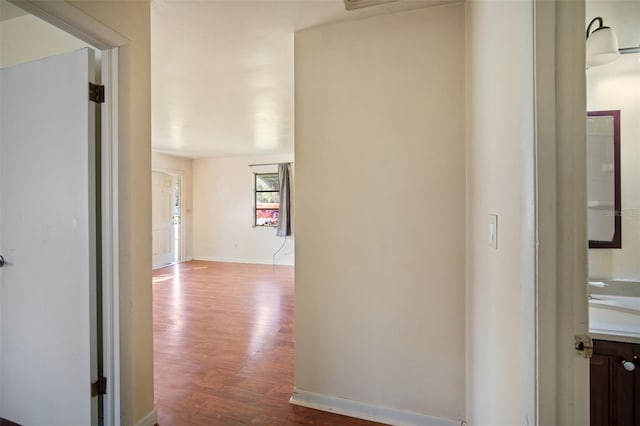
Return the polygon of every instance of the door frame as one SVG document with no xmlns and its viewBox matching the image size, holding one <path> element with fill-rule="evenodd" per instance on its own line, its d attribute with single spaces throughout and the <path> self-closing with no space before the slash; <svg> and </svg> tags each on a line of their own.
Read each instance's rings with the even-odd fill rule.
<svg viewBox="0 0 640 426">
<path fill-rule="evenodd" d="M 173 262 L 172 264 L 184 262 L 186 258 L 186 251 L 184 242 L 185 224 L 184 189 L 184 172 L 178 170 L 163 168 L 152 168 L 151 173 L 162 173 L 174 177 L 179 177 L 180 205 L 180 243 L 179 258 L 177 262 Z M 168 266 L 168 265 L 153 267 L 153 269 L 157 269 Z"/>
<path fill-rule="evenodd" d="M 102 273 L 103 345 L 103 367 L 104 375 L 107 379 L 107 392 L 104 399 L 105 426 L 114 426 L 120 424 L 120 337 L 119 274 L 118 171 L 118 109 L 118 47 L 102 51 L 102 82 L 105 86 L 105 101 L 102 111 L 102 150 L 101 154 L 102 164 Z"/>
<path fill-rule="evenodd" d="M 121 391 L 120 320 L 119 253 L 118 140 L 119 128 L 118 113 L 119 47 L 129 43 L 128 39 L 65 1 L 45 2 L 34 0 L 7 0 L 22 9 L 100 50 L 102 55 L 101 74 L 101 84 L 105 86 L 105 99 L 101 109 L 101 150 L 102 236 L 102 252 L 103 362 L 103 374 L 107 379 L 107 389 L 103 399 L 104 407 L 104 426 L 118 426 L 121 422 Z"/>
<path fill-rule="evenodd" d="M 586 122 L 585 43 L 585 0 L 552 0 L 543 2 L 533 2 L 534 12 L 535 98 L 536 170 L 536 241 L 537 245 L 536 262 L 536 401 L 538 425 L 584 425 L 589 423 L 589 362 L 574 349 L 574 335 L 588 334 L 586 204 L 586 143 Z"/>
</svg>

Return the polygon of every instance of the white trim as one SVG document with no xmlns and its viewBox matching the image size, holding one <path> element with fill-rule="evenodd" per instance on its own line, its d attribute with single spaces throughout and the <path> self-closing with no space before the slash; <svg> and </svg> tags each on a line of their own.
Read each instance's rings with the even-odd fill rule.
<svg viewBox="0 0 640 426">
<path fill-rule="evenodd" d="M 152 168 L 151 172 L 155 172 L 162 173 L 170 175 L 175 175 L 184 176 L 185 171 L 183 170 L 172 169 L 166 168 Z"/>
<path fill-rule="evenodd" d="M 186 258 L 182 261 L 178 262 L 174 262 L 166 264 L 155 266 L 152 267 L 152 271 L 168 267 L 174 266 L 179 264 L 188 262 L 194 260 L 193 258 L 189 257 L 190 258 Z"/>
<path fill-rule="evenodd" d="M 309 392 L 295 388 L 289 402 L 296 405 L 372 421 L 399 426 L 459 426 L 464 423 L 459 420 L 448 419 L 385 407 L 377 406 L 365 403 L 337 397 Z"/>
<path fill-rule="evenodd" d="M 556 357 L 557 353 L 556 326 L 558 320 L 556 303 L 557 251 L 557 199 L 556 104 L 556 28 L 558 21 L 556 10 L 556 1 L 534 2 L 535 40 L 535 91 L 536 185 L 537 189 L 536 206 L 536 237 L 538 246 L 536 256 L 536 301 L 537 305 L 536 320 L 536 390 L 537 425 L 556 425 L 558 390 L 556 385 L 557 369 Z"/>
<path fill-rule="evenodd" d="M 80 10 L 65 1 L 20 0 L 7 0 L 11 3 L 51 24 L 56 27 L 101 50 L 106 50 L 129 43 L 127 38 L 109 28 L 94 18 L 89 16 Z"/>
<path fill-rule="evenodd" d="M 120 377 L 119 342 L 119 288 L 118 211 L 118 116 L 117 112 L 118 98 L 118 47 L 102 51 L 102 80 L 105 87 L 105 101 L 102 107 L 102 150 L 101 154 L 102 172 L 102 246 L 103 282 L 103 373 L 107 380 L 107 392 L 104 398 L 104 424 L 109 426 L 118 425 L 120 421 Z"/>
<path fill-rule="evenodd" d="M 537 425 L 573 425 L 589 423 L 589 362 L 576 353 L 573 347 L 574 335 L 588 333 L 586 209 L 586 163 L 584 118 L 586 114 L 584 44 L 585 0 L 574 1 L 555 0 L 546 2 L 535 2 L 536 14 L 536 96 L 537 232 L 538 236 L 537 267 L 537 382 L 538 412 Z"/>
<path fill-rule="evenodd" d="M 265 265 L 273 265 L 273 259 L 257 259 L 235 258 L 231 258 L 212 256 L 194 256 L 193 260 L 229 263 L 258 264 Z M 278 262 L 276 259 L 276 266 L 295 266 L 295 261 L 290 261 Z"/>
<path fill-rule="evenodd" d="M 536 338 L 537 314 L 536 298 L 537 286 L 537 229 L 536 214 L 537 198 L 536 127 L 536 11 L 534 2 L 530 3 L 531 21 L 527 32 L 531 37 L 524 48 L 528 50 L 527 67 L 530 67 L 527 73 L 530 79 L 529 88 L 522 90 L 521 96 L 530 96 L 529 117 L 520 119 L 526 131 L 520 138 L 520 204 L 521 208 L 520 223 L 521 252 L 520 257 L 520 327 L 521 331 L 520 342 L 520 390 L 521 394 L 520 411 L 520 424 L 529 425 L 537 425 L 537 390 L 536 386 L 537 372 L 537 342 Z"/>
<path fill-rule="evenodd" d="M 152 271 L 154 270 L 161 269 L 167 267 L 173 266 L 184 262 L 179 261 L 181 262 L 173 262 L 161 265 L 154 266 L 152 267 Z"/>
<path fill-rule="evenodd" d="M 111 201 L 112 221 L 112 255 L 115 260 L 112 264 L 112 292 L 113 312 L 112 317 L 113 331 L 113 387 L 114 401 L 113 410 L 114 414 L 113 421 L 114 426 L 120 426 L 121 400 L 120 380 L 121 376 L 120 321 L 120 290 L 119 279 L 120 275 L 119 228 L 119 195 L 118 191 L 119 185 L 119 117 L 118 113 L 119 97 L 119 48 L 114 48 L 112 57 L 111 92 L 112 99 L 111 108 L 111 123 L 112 133 L 111 138 L 112 160 L 111 165 L 112 197 Z"/>
<path fill-rule="evenodd" d="M 150 412 L 136 423 L 135 426 L 155 426 L 157 423 L 157 411 L 155 407 L 154 407 L 152 411 Z"/>
</svg>

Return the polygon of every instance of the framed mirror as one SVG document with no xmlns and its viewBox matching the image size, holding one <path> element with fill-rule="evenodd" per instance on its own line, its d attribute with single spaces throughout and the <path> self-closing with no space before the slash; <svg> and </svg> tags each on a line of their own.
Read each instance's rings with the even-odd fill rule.
<svg viewBox="0 0 640 426">
<path fill-rule="evenodd" d="M 620 161 L 620 111 L 616 110 L 587 112 L 587 203 L 589 248 L 621 248 L 621 184 Z"/>
</svg>

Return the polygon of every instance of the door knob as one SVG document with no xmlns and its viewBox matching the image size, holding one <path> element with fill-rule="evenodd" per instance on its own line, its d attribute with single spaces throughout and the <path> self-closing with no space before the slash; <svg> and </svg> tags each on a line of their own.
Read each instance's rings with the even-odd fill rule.
<svg viewBox="0 0 640 426">
<path fill-rule="evenodd" d="M 5 263 L 4 257 L 0 255 L 0 267 L 3 267 Z"/>
<path fill-rule="evenodd" d="M 632 372 L 634 371 L 636 367 L 634 363 L 623 359 L 621 362 L 621 364 L 626 371 Z"/>
</svg>

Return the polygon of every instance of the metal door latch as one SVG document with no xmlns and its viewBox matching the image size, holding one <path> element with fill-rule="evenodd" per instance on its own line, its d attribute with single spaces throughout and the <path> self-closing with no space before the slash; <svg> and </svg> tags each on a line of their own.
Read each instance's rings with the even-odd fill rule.
<svg viewBox="0 0 640 426">
<path fill-rule="evenodd" d="M 576 335 L 575 338 L 575 350 L 582 353 L 583 357 L 589 359 L 592 357 L 593 351 L 593 342 L 591 336 L 587 335 Z"/>
</svg>

